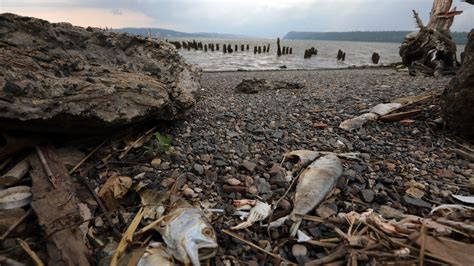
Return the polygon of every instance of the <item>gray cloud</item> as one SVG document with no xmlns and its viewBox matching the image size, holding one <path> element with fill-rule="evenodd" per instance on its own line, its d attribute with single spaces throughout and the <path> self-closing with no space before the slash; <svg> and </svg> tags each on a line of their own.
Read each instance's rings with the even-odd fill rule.
<svg viewBox="0 0 474 266">
<path fill-rule="evenodd" d="M 343 0 L 219 0 L 98 0 L 2 0 L 1 9 L 6 12 L 10 9 L 19 10 L 23 7 L 33 8 L 48 7 L 73 9 L 82 8 L 105 9 L 117 15 L 122 14 L 123 23 L 126 27 L 126 13 L 122 10 L 127 10 L 150 18 L 150 25 L 141 25 L 145 27 L 151 27 L 159 25 L 173 25 L 174 29 L 189 32 L 218 32 L 272 37 L 284 35 L 288 31 L 292 30 L 305 31 L 337 31 L 360 30 L 413 30 L 414 26 L 411 10 L 415 9 L 422 15 L 422 19 L 426 22 L 433 0 Z M 454 0 L 459 9 L 464 10 L 464 14 L 456 17 L 452 30 L 467 31 L 473 28 L 474 6 Z"/>
</svg>

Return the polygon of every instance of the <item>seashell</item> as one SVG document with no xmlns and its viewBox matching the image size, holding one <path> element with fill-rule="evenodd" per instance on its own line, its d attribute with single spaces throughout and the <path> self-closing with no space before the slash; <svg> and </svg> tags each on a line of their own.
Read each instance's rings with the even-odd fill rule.
<svg viewBox="0 0 474 266">
<path fill-rule="evenodd" d="M 257 201 L 255 205 L 250 211 L 249 215 L 246 221 L 235 226 L 230 229 L 234 230 L 238 230 L 247 228 L 253 225 L 255 222 L 264 220 L 265 219 L 270 215 L 271 210 L 271 206 L 268 204 L 264 202 Z"/>
<path fill-rule="evenodd" d="M 23 207 L 30 204 L 32 197 L 31 188 L 28 186 L 16 186 L 18 187 L 13 187 L 0 191 L 0 210 L 6 210 L 18 208 Z"/>
<path fill-rule="evenodd" d="M 192 206 L 184 200 L 180 199 L 175 203 L 170 211 L 164 218 L 158 230 L 161 234 L 168 248 L 169 253 L 175 258 L 185 264 L 200 265 L 200 260 L 208 259 L 215 256 L 218 246 L 214 229 L 204 215 L 202 211 Z"/>
<path fill-rule="evenodd" d="M 353 118 L 344 121 L 338 126 L 342 129 L 349 131 L 360 128 L 361 127 L 365 124 L 370 121 L 373 121 L 378 119 L 379 115 L 372 113 L 369 112 Z"/>
<path fill-rule="evenodd" d="M 386 104 L 380 103 L 382 104 L 378 104 L 372 108 L 371 108 L 370 112 L 378 115 L 381 116 L 385 115 L 398 109 L 402 107 L 403 105 L 400 103 L 384 103 Z"/>
</svg>

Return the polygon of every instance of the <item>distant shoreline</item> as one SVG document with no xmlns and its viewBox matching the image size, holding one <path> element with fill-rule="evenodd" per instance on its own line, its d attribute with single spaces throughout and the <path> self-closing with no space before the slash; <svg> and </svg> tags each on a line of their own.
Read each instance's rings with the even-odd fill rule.
<svg viewBox="0 0 474 266">
<path fill-rule="evenodd" d="M 243 69 L 231 70 L 202 70 L 203 73 L 222 73 L 245 72 L 262 72 L 285 71 L 285 72 L 292 71 L 319 71 L 342 70 L 347 70 L 370 69 L 383 69 L 392 68 L 403 63 L 399 62 L 398 63 L 394 63 L 386 65 L 378 65 L 356 66 L 352 66 L 337 68 L 310 68 L 288 69 L 257 69 L 247 70 Z"/>
</svg>

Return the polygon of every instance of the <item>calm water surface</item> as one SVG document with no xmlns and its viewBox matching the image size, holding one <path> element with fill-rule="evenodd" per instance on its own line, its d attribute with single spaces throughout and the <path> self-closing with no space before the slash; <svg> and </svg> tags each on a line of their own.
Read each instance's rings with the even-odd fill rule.
<svg viewBox="0 0 474 266">
<path fill-rule="evenodd" d="M 368 66 L 372 65 L 371 58 L 373 52 L 377 52 L 381 57 L 378 65 L 385 65 L 402 61 L 398 53 L 400 43 L 353 42 L 333 41 L 301 40 L 281 40 L 281 46 L 288 46 L 293 48 L 293 54 L 289 55 L 276 56 L 276 40 L 272 39 L 234 39 L 230 40 L 218 39 L 203 39 L 195 38 L 197 42 L 201 41 L 203 44 L 214 43 L 218 43 L 220 47 L 220 51 L 209 52 L 181 49 L 177 51 L 189 62 L 197 65 L 204 70 L 209 71 L 244 70 L 265 70 L 278 69 L 284 65 L 289 69 L 309 69 L 332 68 L 345 68 L 353 66 Z M 253 47 L 267 45 L 270 44 L 270 53 L 253 54 Z M 318 55 L 314 56 L 310 59 L 303 59 L 304 50 L 314 47 L 318 50 Z M 238 46 L 238 52 L 224 54 L 222 48 L 223 44 L 231 44 L 233 50 L 236 43 Z M 336 60 L 338 48 L 346 52 L 346 60 L 343 62 Z M 240 44 L 250 45 L 250 51 L 240 51 Z M 176 41 L 192 41 L 192 39 L 173 38 Z M 458 46 L 458 52 L 465 49 L 463 46 Z"/>
</svg>

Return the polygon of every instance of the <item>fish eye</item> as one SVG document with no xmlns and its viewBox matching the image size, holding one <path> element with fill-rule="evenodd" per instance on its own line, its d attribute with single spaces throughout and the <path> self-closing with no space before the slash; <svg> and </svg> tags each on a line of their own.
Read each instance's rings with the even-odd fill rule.
<svg viewBox="0 0 474 266">
<path fill-rule="evenodd" d="M 213 235 L 213 233 L 211 229 L 206 227 L 207 228 L 203 228 L 202 231 L 203 235 L 207 236 L 208 237 L 212 237 Z"/>
</svg>

